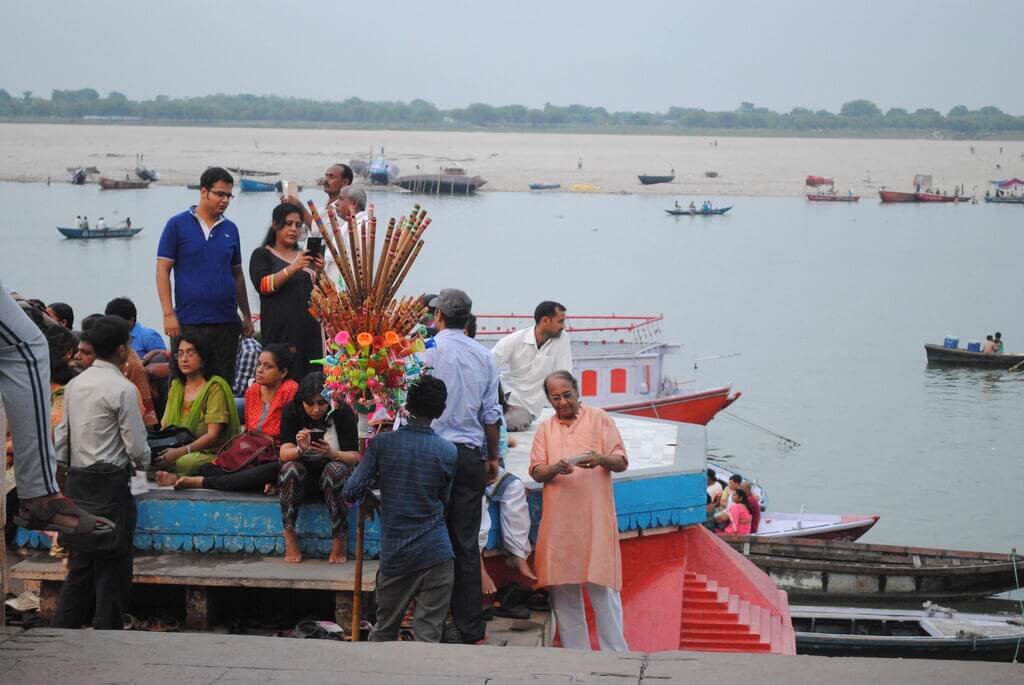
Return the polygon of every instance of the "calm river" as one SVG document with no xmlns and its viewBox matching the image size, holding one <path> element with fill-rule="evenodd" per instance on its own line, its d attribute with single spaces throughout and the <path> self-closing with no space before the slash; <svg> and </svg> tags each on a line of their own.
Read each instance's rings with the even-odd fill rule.
<svg viewBox="0 0 1024 685">
<path fill-rule="evenodd" d="M 796 448 L 722 414 L 709 427 L 711 448 L 752 473 L 768 490 L 773 510 L 839 513 L 877 513 L 882 517 L 867 541 L 999 551 L 1024 548 L 1024 526 L 1016 506 L 1024 491 L 1024 374 L 927 368 L 922 345 L 954 333 L 964 342 L 1000 329 L 1009 351 L 1024 350 L 1024 320 L 1019 307 L 1024 289 L 1024 213 L 1019 206 L 882 206 L 869 196 L 856 205 L 819 205 L 788 198 L 733 198 L 728 216 L 708 218 L 666 216 L 667 198 L 610 195 L 487 193 L 471 198 L 441 199 L 373 192 L 379 217 L 406 214 L 415 200 L 425 205 L 434 217 L 423 252 L 405 285 L 408 293 L 458 286 L 471 294 L 477 312 L 530 312 L 541 299 L 557 299 L 579 314 L 664 314 L 666 339 L 683 344 L 669 371 L 701 388 L 731 381 L 744 397 L 728 411 L 800 442 Z M 198 192 L 179 188 L 101 192 L 94 186 L 0 183 L 0 272 L 6 285 L 43 300 L 71 302 L 79 320 L 118 294 L 136 300 L 143 324 L 160 327 L 153 273 L 156 247 L 165 219 L 194 202 Z M 242 229 L 244 260 L 264 235 L 276 197 L 258 194 L 236 197 L 227 213 Z M 113 223 L 125 216 L 146 229 L 132 240 L 70 241 L 55 231 L 81 213 Z M 695 358 L 737 354 L 727 358 L 693 364 Z M 321 192 L 305 193 L 320 202 Z"/>
</svg>

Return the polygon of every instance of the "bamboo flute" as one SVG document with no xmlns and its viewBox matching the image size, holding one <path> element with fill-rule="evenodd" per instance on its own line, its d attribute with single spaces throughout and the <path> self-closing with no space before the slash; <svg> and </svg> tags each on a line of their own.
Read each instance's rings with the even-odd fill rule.
<svg viewBox="0 0 1024 685">
<path fill-rule="evenodd" d="M 349 263 L 349 259 L 338 227 L 337 217 L 333 207 L 328 207 L 328 218 L 331 223 L 333 233 L 336 239 L 338 251 L 342 258 L 338 265 L 340 273 L 348 291 L 353 292 L 354 282 Z M 310 201 L 311 206 L 313 201 Z"/>
<path fill-rule="evenodd" d="M 395 219 L 391 218 L 388 223 L 388 227 L 381 251 L 379 264 L 375 275 L 374 290 L 374 297 L 379 301 L 382 296 L 383 292 L 382 284 L 388 268 L 389 252 L 394 231 Z"/>
<path fill-rule="evenodd" d="M 328 248 L 337 267 L 342 271 L 342 261 L 338 252 L 327 233 L 326 228 L 312 200 L 308 204 L 311 215 L 316 225 Z"/>
<path fill-rule="evenodd" d="M 367 243 L 367 221 L 360 222 L 356 221 L 359 230 L 361 250 L 360 255 L 360 266 L 361 284 L 367 297 L 370 298 L 369 289 L 369 269 L 367 263 L 368 244 Z"/>
<path fill-rule="evenodd" d="M 355 235 L 356 231 L 355 220 L 350 217 L 347 221 L 347 230 L 349 243 L 351 251 L 351 259 L 355 277 L 355 281 L 354 285 L 356 293 L 359 293 L 360 301 L 365 298 L 360 291 L 360 286 L 359 253 Z"/>
<path fill-rule="evenodd" d="M 369 253 L 366 260 L 368 267 L 367 290 L 371 298 L 375 297 L 373 288 L 374 282 L 374 264 L 376 236 L 376 218 L 372 204 L 369 210 L 369 233 L 368 237 L 369 249 Z"/>
<path fill-rule="evenodd" d="M 396 281 L 389 294 L 389 297 L 393 297 L 397 292 L 421 250 L 424 244 L 424 240 L 419 240 L 406 263 L 402 272 Z"/>
<path fill-rule="evenodd" d="M 418 226 L 407 242 L 404 252 L 399 255 L 399 268 L 395 269 L 395 279 L 404 278 L 404 273 L 408 272 L 411 262 L 415 260 L 414 254 L 418 254 L 420 244 L 422 235 L 430 224 L 429 218 Z M 397 288 L 393 279 L 386 291 L 388 297 L 392 297 L 397 290 Z"/>
</svg>

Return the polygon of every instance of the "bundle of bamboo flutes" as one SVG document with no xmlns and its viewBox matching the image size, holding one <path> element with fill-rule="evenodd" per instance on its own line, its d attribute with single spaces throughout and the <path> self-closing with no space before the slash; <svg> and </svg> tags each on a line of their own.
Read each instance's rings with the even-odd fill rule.
<svg viewBox="0 0 1024 685">
<path fill-rule="evenodd" d="M 423 308 L 416 298 L 408 297 L 396 302 L 394 297 L 423 247 L 422 235 L 431 223 L 426 211 L 417 204 L 408 215 L 398 220 L 391 218 L 375 265 L 377 221 L 373 206 L 369 207 L 367 220 L 359 223 L 351 216 L 347 222 L 347 242 L 343 236 L 338 217 L 332 207 L 328 208 L 329 231 L 313 201 L 308 201 L 310 213 L 340 273 L 344 291 L 340 293 L 331 281 L 322 275 L 312 297 L 314 311 L 329 332 L 348 331 L 355 333 L 364 331 L 379 335 L 390 330 L 402 335 L 409 332 L 423 314 Z"/>
</svg>

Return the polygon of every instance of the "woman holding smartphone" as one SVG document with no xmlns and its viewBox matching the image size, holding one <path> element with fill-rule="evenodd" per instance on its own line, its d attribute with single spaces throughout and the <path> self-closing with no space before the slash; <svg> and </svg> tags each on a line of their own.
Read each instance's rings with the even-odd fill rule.
<svg viewBox="0 0 1024 685">
<path fill-rule="evenodd" d="M 331 523 L 332 544 L 328 559 L 330 563 L 346 562 L 346 522 L 347 506 L 342 496 L 345 485 L 360 457 L 358 449 L 358 420 L 351 408 L 343 404 L 332 412 L 331 406 L 322 395 L 325 379 L 323 373 L 311 372 L 302 379 L 294 400 L 285 408 L 282 419 L 280 457 L 282 464 L 278 480 L 285 545 L 285 560 L 294 563 L 303 561 L 295 527 L 301 505 L 305 501 L 322 498 L 326 505 Z"/>
<path fill-rule="evenodd" d="M 301 250 L 298 244 L 303 232 L 303 213 L 298 206 L 283 202 L 272 211 L 272 223 L 261 246 L 252 252 L 249 264 L 250 278 L 260 297 L 261 331 L 261 344 L 279 343 L 287 345 L 296 352 L 295 376 L 301 378 L 309 368 L 309 361 L 323 357 L 323 344 L 321 326 L 308 311 L 311 293 L 324 264 L 322 254 Z"/>
</svg>

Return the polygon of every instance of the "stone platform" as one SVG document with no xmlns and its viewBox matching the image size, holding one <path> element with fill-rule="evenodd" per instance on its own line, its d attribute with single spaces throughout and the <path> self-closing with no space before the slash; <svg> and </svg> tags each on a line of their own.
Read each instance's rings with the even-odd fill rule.
<svg viewBox="0 0 1024 685">
<path fill-rule="evenodd" d="M 431 683 L 436 684 L 563 683 L 608 685 L 711 682 L 801 685 L 883 683 L 934 685 L 971 682 L 998 685 L 1023 682 L 1024 666 L 1017 664 L 915 660 L 767 656 L 763 655 L 680 652 L 618 654 L 582 652 L 546 648 L 431 645 L 416 643 L 341 643 L 328 641 L 222 635 L 35 629 L 23 632 L 10 629 L 0 633 L 0 683 L 144 683 L 148 685 L 203 685 L 258 682 L 355 684 Z"/>
</svg>

